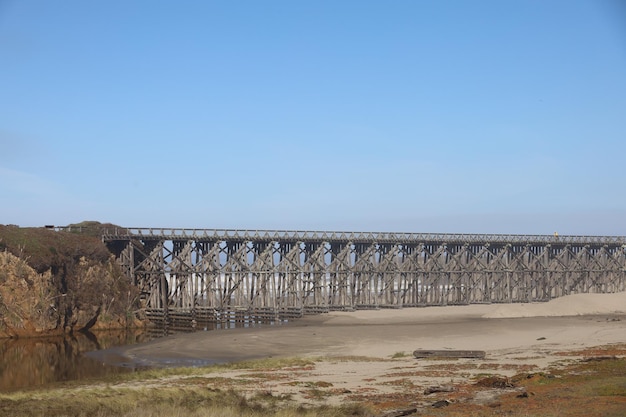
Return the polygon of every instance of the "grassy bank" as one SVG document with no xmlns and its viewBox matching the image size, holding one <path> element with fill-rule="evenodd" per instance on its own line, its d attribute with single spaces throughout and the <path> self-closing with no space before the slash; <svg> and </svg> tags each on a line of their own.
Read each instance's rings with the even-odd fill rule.
<svg viewBox="0 0 626 417">
<path fill-rule="evenodd" d="M 316 416 L 332 417 L 347 416 L 372 416 L 368 408 L 355 404 L 338 407 L 315 406 L 307 407 L 293 403 L 290 397 L 274 394 L 261 388 L 252 395 L 245 395 L 232 388 L 220 388 L 221 372 L 236 370 L 243 370 L 265 375 L 271 379 L 271 372 L 280 369 L 294 369 L 309 366 L 314 362 L 302 359 L 269 359 L 235 364 L 195 368 L 170 368 L 150 370 L 113 376 L 101 381 L 63 383 L 47 389 L 29 390 L 0 395 L 0 416 L 30 417 L 39 416 L 59 417 L 63 416 L 82 417 L 92 416 L 103 417 L 123 416 L 128 417 L 184 416 L 199 417 L 213 417 Z"/>
<path fill-rule="evenodd" d="M 250 416 L 326 416 L 330 417 L 347 415 L 358 416 L 371 415 L 357 406 L 336 408 L 318 407 L 310 409 L 294 406 L 284 406 L 285 399 L 261 393 L 254 397 L 247 398 L 231 390 L 223 391 L 219 389 L 203 387 L 200 381 L 190 382 L 188 387 L 156 387 L 138 388 L 102 387 L 97 389 L 85 388 L 75 390 L 57 389 L 44 393 L 21 393 L 2 397 L 0 412 L 2 416 L 88 416 L 111 417 L 115 416 L 136 417 L 179 416 L 209 417 Z"/>
<path fill-rule="evenodd" d="M 253 416 L 257 417 L 274 416 L 372 416 L 395 415 L 460 416 L 613 416 L 626 416 L 626 345 L 576 353 L 575 357 L 563 356 L 563 361 L 557 366 L 534 373 L 521 373 L 511 378 L 488 374 L 460 382 L 457 375 L 450 373 L 450 380 L 457 380 L 454 391 L 444 396 L 450 401 L 446 407 L 436 408 L 432 406 L 436 398 L 426 397 L 414 386 L 406 386 L 407 395 L 415 397 L 415 403 L 386 401 L 384 407 L 373 398 L 361 394 L 358 401 L 345 401 L 330 406 L 328 400 L 334 394 L 332 382 L 303 383 L 294 377 L 281 383 L 287 385 L 298 385 L 308 400 L 304 401 L 265 387 L 266 382 L 305 371 L 315 376 L 317 361 L 302 359 L 272 359 L 222 366 L 154 370 L 121 375 L 98 381 L 69 383 L 43 389 L 24 391 L 0 395 L 0 416 L 64 416 L 133 417 L 178 416 L 206 417 Z M 390 410 L 403 410 L 404 414 L 389 414 Z M 424 398 L 432 398 L 428 404 L 424 403 Z"/>
</svg>

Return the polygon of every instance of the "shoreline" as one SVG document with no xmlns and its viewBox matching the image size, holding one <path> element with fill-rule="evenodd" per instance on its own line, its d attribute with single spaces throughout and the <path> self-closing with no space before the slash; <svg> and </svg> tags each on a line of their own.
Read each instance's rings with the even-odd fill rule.
<svg viewBox="0 0 626 417">
<path fill-rule="evenodd" d="M 137 345 L 127 346 L 101 352 L 98 359 L 106 362 L 115 356 L 118 366 L 195 366 L 276 357 L 323 357 L 357 356 L 385 358 L 399 352 L 411 352 L 416 349 L 462 349 L 483 350 L 493 357 L 524 351 L 539 354 L 622 342 L 626 342 L 626 292 L 610 294 L 579 294 L 562 297 L 543 303 L 515 304 L 479 304 L 464 306 L 409 308 L 395 310 L 362 310 L 351 312 L 332 312 L 303 318 L 286 324 L 175 334 Z M 545 365 L 546 360 L 538 360 L 536 365 Z"/>
</svg>

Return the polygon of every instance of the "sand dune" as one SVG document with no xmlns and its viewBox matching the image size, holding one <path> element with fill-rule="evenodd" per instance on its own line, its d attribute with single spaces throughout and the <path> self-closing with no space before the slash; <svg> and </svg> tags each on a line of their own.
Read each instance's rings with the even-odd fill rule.
<svg viewBox="0 0 626 417">
<path fill-rule="evenodd" d="M 518 304 L 498 305 L 489 312 L 482 316 L 486 318 L 507 318 L 530 317 L 544 317 L 567 316 L 614 314 L 626 314 L 626 292 L 610 294 L 576 294 L 557 298 L 545 303 Z"/>
</svg>

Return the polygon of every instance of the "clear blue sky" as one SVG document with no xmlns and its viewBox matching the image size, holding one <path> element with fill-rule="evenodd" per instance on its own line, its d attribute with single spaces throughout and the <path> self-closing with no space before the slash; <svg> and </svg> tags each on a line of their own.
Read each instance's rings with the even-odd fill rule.
<svg viewBox="0 0 626 417">
<path fill-rule="evenodd" d="M 488 233 L 626 235 L 626 3 L 620 0 L 314 1 L 94 1 L 0 0 L 0 223 L 25 226 L 62 225 L 89 219 L 132 227 L 166 227 Z"/>
</svg>

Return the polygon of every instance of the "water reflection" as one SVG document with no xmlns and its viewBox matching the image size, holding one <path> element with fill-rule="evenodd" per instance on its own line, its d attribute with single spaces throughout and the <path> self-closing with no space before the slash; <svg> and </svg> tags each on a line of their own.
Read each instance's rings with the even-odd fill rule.
<svg viewBox="0 0 626 417">
<path fill-rule="evenodd" d="M 145 363 L 139 359 L 131 360 L 123 356 L 116 347 L 146 342 L 156 338 L 183 332 L 223 330 L 244 327 L 272 326 L 287 323 L 287 319 L 268 320 L 247 315 L 219 322 L 198 322 L 191 326 L 190 321 L 179 323 L 165 327 L 158 326 L 147 329 L 90 333 L 77 333 L 72 336 L 49 338 L 0 339 L 0 392 L 46 385 L 57 382 L 85 379 L 92 379 L 157 366 L 200 366 L 214 363 L 208 360 L 184 359 L 179 358 L 169 361 L 165 359 L 159 363 Z"/>
<path fill-rule="evenodd" d="M 99 377 L 131 371 L 131 369 L 109 365 L 86 356 L 84 352 L 111 348 L 116 346 L 132 344 L 148 341 L 151 337 L 143 331 L 125 331 L 121 332 L 77 333 L 71 336 L 50 338 L 7 339 L 0 339 L 0 391 L 7 391 L 24 388 L 41 386 L 55 382 Z"/>
</svg>

